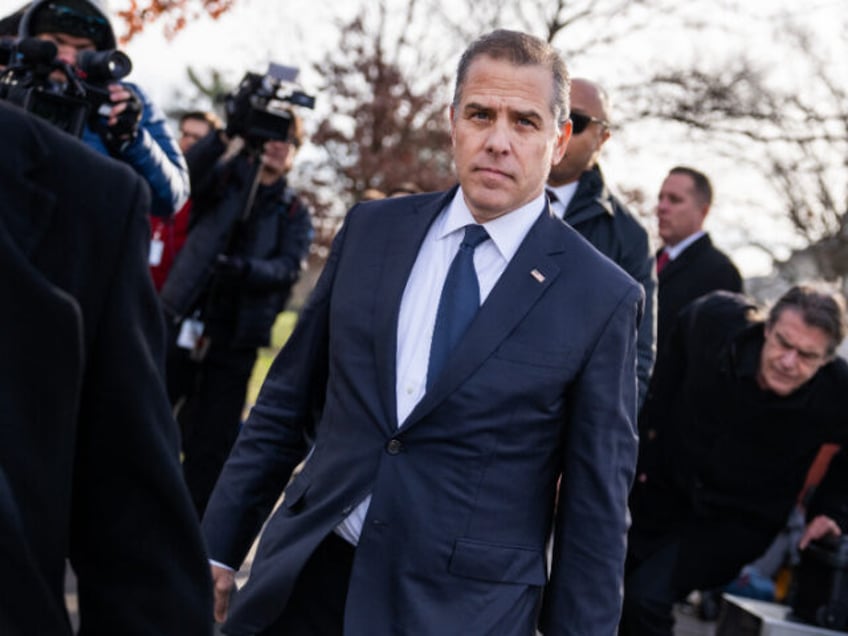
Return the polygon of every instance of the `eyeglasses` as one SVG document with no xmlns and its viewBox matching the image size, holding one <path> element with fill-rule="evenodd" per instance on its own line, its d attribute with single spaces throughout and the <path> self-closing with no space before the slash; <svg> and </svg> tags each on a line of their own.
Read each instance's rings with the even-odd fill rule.
<svg viewBox="0 0 848 636">
<path fill-rule="evenodd" d="M 590 123 L 596 123 L 601 125 L 605 128 L 609 126 L 607 121 L 587 115 L 583 113 L 572 111 L 570 117 L 572 124 L 572 134 L 581 134 L 588 127 Z"/>
</svg>

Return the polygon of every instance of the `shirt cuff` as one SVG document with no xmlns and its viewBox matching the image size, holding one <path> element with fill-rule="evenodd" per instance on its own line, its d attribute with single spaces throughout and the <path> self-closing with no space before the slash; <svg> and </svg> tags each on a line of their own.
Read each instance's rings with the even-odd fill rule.
<svg viewBox="0 0 848 636">
<path fill-rule="evenodd" d="M 208 560 L 210 564 L 227 570 L 231 572 L 235 572 L 236 570 L 230 566 L 212 559 L 208 559 Z"/>
</svg>

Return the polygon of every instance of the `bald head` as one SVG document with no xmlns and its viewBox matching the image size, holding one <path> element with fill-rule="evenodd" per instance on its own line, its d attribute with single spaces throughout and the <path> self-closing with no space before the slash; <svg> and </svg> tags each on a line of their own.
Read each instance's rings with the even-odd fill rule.
<svg viewBox="0 0 848 636">
<path fill-rule="evenodd" d="M 579 97 L 580 105 L 579 109 L 572 101 L 572 111 L 577 110 L 607 122 L 609 121 L 610 99 L 605 89 L 595 82 L 584 78 L 573 78 L 571 84 L 571 98 Z"/>
<path fill-rule="evenodd" d="M 610 107 L 610 101 L 607 93 L 599 84 L 584 78 L 572 78 L 570 91 L 572 120 L 574 124 L 573 134 L 563 159 L 552 168 L 548 182 L 552 186 L 564 185 L 578 180 L 583 173 L 593 168 L 597 162 L 601 148 L 610 135 L 608 124 Z"/>
</svg>

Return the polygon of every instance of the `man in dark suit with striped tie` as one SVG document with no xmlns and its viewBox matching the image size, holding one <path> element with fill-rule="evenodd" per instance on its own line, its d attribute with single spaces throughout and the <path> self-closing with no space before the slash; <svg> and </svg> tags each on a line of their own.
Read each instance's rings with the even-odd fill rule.
<svg viewBox="0 0 848 636">
<path fill-rule="evenodd" d="M 703 173 L 688 167 L 679 166 L 672 169 L 662 184 L 657 205 L 658 230 L 664 246 L 657 254 L 658 286 L 657 337 L 658 359 L 677 315 L 691 301 L 711 291 L 724 290 L 732 292 L 743 292 L 743 283 L 739 272 L 729 257 L 714 246 L 708 233 L 703 230 L 703 225 L 712 203 L 713 193 L 710 181 Z"/>
</svg>

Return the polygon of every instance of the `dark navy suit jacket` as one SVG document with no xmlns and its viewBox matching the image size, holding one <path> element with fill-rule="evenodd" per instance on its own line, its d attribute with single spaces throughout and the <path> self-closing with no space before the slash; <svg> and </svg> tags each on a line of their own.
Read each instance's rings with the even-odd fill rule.
<svg viewBox="0 0 848 636">
<path fill-rule="evenodd" d="M 641 287 L 545 208 L 479 311 L 444 372 L 403 423 L 396 422 L 396 341 L 400 299 L 427 229 L 456 191 L 366 203 L 353 208 L 335 242 L 328 263 L 287 345 L 278 356 L 214 492 L 203 523 L 211 558 L 238 567 L 295 466 L 306 456 L 314 434 L 313 453 L 285 491 L 284 502 L 267 523 L 248 582 L 235 599 L 226 628 L 235 635 L 259 631 L 279 616 L 301 567 L 316 546 L 369 492 L 373 497 L 356 552 L 345 615 L 345 635 L 532 635 L 540 619 L 546 634 L 615 634 L 618 618 L 627 525 L 626 503 L 636 460 L 636 333 L 643 303 Z M 545 556 L 546 542 L 554 526 L 553 564 L 547 572 Z"/>
</svg>

